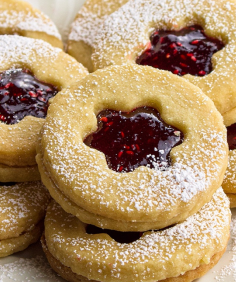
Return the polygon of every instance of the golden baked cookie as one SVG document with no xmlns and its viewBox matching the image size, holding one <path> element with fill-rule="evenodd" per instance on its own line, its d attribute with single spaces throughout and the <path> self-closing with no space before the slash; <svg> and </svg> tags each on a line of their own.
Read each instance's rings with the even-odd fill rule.
<svg viewBox="0 0 236 282">
<path fill-rule="evenodd" d="M 229 147 L 229 152 L 228 165 L 225 173 L 224 178 L 222 185 L 223 188 L 225 192 L 228 196 L 230 200 L 230 204 L 231 208 L 236 207 L 236 124 L 234 123 L 228 126 L 227 127 L 227 139 Z"/>
<path fill-rule="evenodd" d="M 40 11 L 32 7 L 28 2 L 19 0 L 0 0 L 0 34 L 15 34 L 28 37 L 34 38 L 41 39 L 49 43 L 55 47 L 63 48 L 63 44 L 59 33 L 55 25 L 49 17 L 44 14 Z"/>
<path fill-rule="evenodd" d="M 38 134 L 44 121 L 48 105 L 48 100 L 63 88 L 80 79 L 87 75 L 87 70 L 73 58 L 58 48 L 53 47 L 49 44 L 43 41 L 14 35 L 2 35 L 0 38 L 0 142 L 0 182 L 15 182 L 39 180 L 40 177 L 35 159 Z"/>
<path fill-rule="evenodd" d="M 132 64 L 105 68 L 89 75 L 79 82 L 60 92 L 51 103 L 37 148 L 37 161 L 42 180 L 53 198 L 69 213 L 75 215 L 83 222 L 106 228 L 122 231 L 142 231 L 162 228 L 183 220 L 200 209 L 211 197 L 222 182 L 228 159 L 228 146 L 226 140 L 226 130 L 221 116 L 210 99 L 197 87 L 185 80 L 168 72 L 148 67 Z M 83 142 L 93 138 L 98 127 L 107 133 L 101 141 L 102 148 L 87 145 Z M 156 116 L 157 110 L 160 114 L 164 124 L 159 126 Z M 113 110 L 109 117 L 105 114 L 101 116 L 104 110 Z M 112 116 L 118 116 L 117 122 L 112 122 Z M 160 141 L 157 136 L 163 133 Z M 139 120 L 136 124 L 135 114 Z M 107 147 L 108 152 L 103 153 Z"/>
<path fill-rule="evenodd" d="M 71 25 L 67 45 L 67 51 L 70 55 L 74 57 L 87 68 L 90 72 L 93 71 L 93 68 L 91 60 L 92 48 L 92 43 L 95 37 L 98 30 L 105 18 L 116 10 L 129 0 L 119 0 L 115 1 L 105 0 L 87 0 L 80 10 L 78 12 L 74 20 Z"/>
<path fill-rule="evenodd" d="M 181 223 L 159 231 L 149 231 L 142 233 L 125 233 L 108 230 L 95 230 L 91 233 L 92 227 L 83 223 L 77 218 L 67 213 L 54 201 L 50 203 L 45 220 L 45 237 L 42 238 L 43 248 L 52 267 L 61 275 L 69 281 L 102 281 L 113 282 L 120 281 L 135 282 L 142 281 L 189 282 L 201 276 L 219 260 L 225 250 L 229 237 L 230 221 L 231 213 L 229 207 L 229 202 L 221 187 L 219 188 L 213 196 L 212 200 L 203 206 L 202 209 Z"/>
<path fill-rule="evenodd" d="M 50 196 L 47 190 L 40 181 L 36 182 L 25 182 L 25 183 L 5 185 L 1 182 L 0 191 L 1 204 L 0 209 L 0 258 L 22 250 L 28 247 L 32 243 L 36 242 L 42 234 L 43 228 L 43 219 L 45 215 L 47 205 L 49 204 Z"/>
<path fill-rule="evenodd" d="M 101 28 L 97 31 L 96 40 L 93 41 L 93 48 L 92 61 L 94 66 L 94 70 L 105 67 L 113 64 L 134 63 L 150 65 L 150 59 L 154 67 L 169 70 L 178 75 L 183 75 L 185 79 L 197 86 L 212 99 L 218 109 L 223 116 L 236 111 L 236 80 L 234 79 L 236 70 L 236 5 L 235 1 L 225 0 L 220 1 L 216 0 L 205 0 L 201 1 L 181 0 L 174 1 L 170 0 L 136 0 L 129 1 L 105 19 Z M 210 43 L 204 43 L 207 39 Z M 203 47 L 207 49 L 201 51 Z"/>
</svg>

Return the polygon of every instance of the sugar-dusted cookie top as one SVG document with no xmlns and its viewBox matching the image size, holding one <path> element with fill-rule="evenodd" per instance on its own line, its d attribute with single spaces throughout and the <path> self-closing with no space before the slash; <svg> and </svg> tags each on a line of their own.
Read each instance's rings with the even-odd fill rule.
<svg viewBox="0 0 236 282">
<path fill-rule="evenodd" d="M 0 196 L 1 200 L 0 213 L 0 257 L 3 257 L 26 248 L 30 244 L 37 241 L 42 231 L 42 221 L 45 215 L 47 206 L 50 200 L 50 196 L 44 185 L 40 181 L 36 182 L 26 182 L 17 184 L 11 183 L 3 184 L 5 183 L 0 183 Z"/>
<path fill-rule="evenodd" d="M 62 48 L 63 44 L 61 40 L 61 36 L 58 31 L 56 26 L 49 17 L 44 14 L 40 11 L 32 7 L 28 2 L 19 0 L 0 0 L 0 34 L 17 34 L 23 36 L 35 38 L 44 40 L 56 47 Z"/>
<path fill-rule="evenodd" d="M 128 2 L 106 18 L 102 26 L 97 33 L 96 39 L 93 43 L 94 51 L 92 55 L 94 69 L 101 68 L 113 64 L 132 63 L 136 63 L 137 58 L 146 50 L 150 47 L 150 41 L 156 31 L 178 31 L 186 27 L 197 25 L 201 27 L 206 35 L 211 38 L 220 40 L 224 46 L 223 48 L 211 55 L 212 70 L 208 75 L 201 71 L 199 76 L 187 74 L 183 77 L 199 87 L 213 100 L 217 108 L 223 116 L 235 110 L 236 106 L 236 102 L 235 81 L 234 76 L 236 68 L 236 2 L 232 1 L 203 0 L 199 1 L 183 0 L 156 0 L 158 1 L 150 0 L 146 1 L 140 0 L 128 1 Z M 177 43 L 182 44 L 180 37 L 179 41 L 172 45 L 173 55 L 171 52 L 162 54 L 169 60 L 165 65 L 171 64 L 173 59 L 177 54 L 180 47 Z M 196 47 L 200 38 L 190 41 L 187 47 Z M 191 50 L 188 53 L 190 62 L 196 61 Z M 187 59 L 180 56 L 182 66 L 186 65 Z M 182 71 L 176 68 L 176 74 Z"/>
<path fill-rule="evenodd" d="M 74 57 L 81 63 L 91 71 L 93 70 L 91 59 L 92 50 L 93 42 L 100 27 L 107 16 L 116 10 L 129 0 L 119 0 L 115 1 L 107 0 L 87 0 L 82 7 L 78 12 L 73 22 L 72 22 L 67 44 L 67 52 Z"/>
<path fill-rule="evenodd" d="M 63 88 L 80 79 L 87 75 L 87 70 L 73 58 L 58 48 L 52 46 L 42 40 L 23 37 L 15 35 L 2 35 L 0 38 L 0 79 L 1 86 L 0 95 L 0 163 L 0 180 L 5 182 L 10 181 L 27 181 L 32 180 L 29 166 L 37 170 L 35 159 L 35 148 L 39 132 L 44 120 L 48 106 L 48 100 Z M 25 171 L 26 178 L 9 179 L 14 174 L 6 171 L 7 177 L 4 177 L 4 170 L 6 166 L 14 169 L 21 168 Z M 39 115 L 31 114 L 32 106 L 36 112 L 40 105 L 42 108 L 43 116 L 39 111 Z M 8 116 L 12 116 L 15 121 L 12 123 L 8 121 Z M 17 111 L 20 116 L 14 117 Z M 22 171 L 17 174 L 22 175 Z M 34 81 L 39 80 L 38 84 Z M 21 115 L 22 110 L 25 114 Z M 22 83 L 25 78 L 26 82 Z"/>
<path fill-rule="evenodd" d="M 210 99 L 198 88 L 184 79 L 167 72 L 148 67 L 130 64 L 121 66 L 113 66 L 99 70 L 89 75 L 79 82 L 62 91 L 54 98 L 49 110 L 37 150 L 37 161 L 43 181 L 52 195 L 66 211 L 77 216 L 83 221 L 105 228 L 120 230 L 143 230 L 159 228 L 181 221 L 198 210 L 204 203 L 209 201 L 216 190 L 221 184 L 227 164 L 228 149 L 226 139 L 226 130 L 221 116 Z M 117 171 L 110 168 L 106 156 L 102 151 L 89 146 L 84 143 L 85 139 L 99 128 L 97 117 L 104 110 L 109 109 L 129 113 L 133 110 L 144 106 L 151 107 L 158 111 L 164 122 L 176 129 L 177 137 L 182 132 L 184 137 L 183 142 L 170 150 L 170 165 L 160 164 L 158 159 L 151 153 L 153 167 L 141 164 L 133 170 L 128 172 L 122 169 Z M 139 145 L 123 146 L 124 155 L 135 157 L 141 143 L 137 142 Z M 99 119 L 107 132 L 115 130 L 111 121 L 106 116 Z M 111 147 L 118 142 L 118 137 L 105 146 Z M 155 150 L 163 154 L 162 148 L 157 142 Z M 151 132 L 146 134 L 148 139 L 152 140 Z M 119 137 L 125 136 L 125 132 L 120 131 Z M 113 158 L 119 158 L 119 152 Z"/>
<path fill-rule="evenodd" d="M 211 260 L 212 256 L 225 249 L 229 238 L 230 220 L 231 213 L 229 207 L 229 201 L 220 187 L 213 196 L 212 200 L 203 206 L 201 210 L 181 223 L 162 230 L 151 231 L 136 234 L 136 239 L 130 242 L 124 241 L 130 236 L 130 232 L 114 232 L 109 234 L 107 230 L 101 230 L 93 233 L 89 231 L 91 228 L 73 216 L 64 212 L 62 208 L 54 202 L 51 202 L 47 212 L 45 223 L 45 237 L 46 245 L 50 253 L 65 266 L 69 267 L 74 273 L 84 276 L 86 281 L 89 279 L 97 281 L 110 281 L 114 282 L 121 281 L 159 281 L 168 278 L 170 279 L 176 277 L 177 281 L 191 281 L 202 275 L 199 269 L 198 276 L 191 275 L 185 280 L 184 274 L 188 271 L 197 269 L 200 266 L 207 266 Z M 213 267 L 210 263 L 209 267 Z"/>
</svg>

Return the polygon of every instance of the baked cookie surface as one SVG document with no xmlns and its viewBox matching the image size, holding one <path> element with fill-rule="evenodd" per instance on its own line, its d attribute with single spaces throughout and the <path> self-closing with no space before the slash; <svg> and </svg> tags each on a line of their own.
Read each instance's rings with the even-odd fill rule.
<svg viewBox="0 0 236 282">
<path fill-rule="evenodd" d="M 38 240 L 41 235 L 43 228 L 43 221 L 47 206 L 50 200 L 50 196 L 47 190 L 42 183 L 38 181 L 39 182 L 28 182 L 17 184 L 12 184 L 7 186 L 1 183 L 0 190 L 1 203 L 0 212 L 0 258 L 22 250 Z"/>
<path fill-rule="evenodd" d="M 40 11 L 34 8 L 27 2 L 19 0 L 0 0 L 0 34 L 15 34 L 28 37 L 34 38 L 41 39 L 49 43 L 55 47 L 63 48 L 63 44 L 61 40 L 61 36 L 58 31 L 54 23 L 50 19 L 49 17 L 45 15 Z"/>
<path fill-rule="evenodd" d="M 62 208 L 54 202 L 51 203 L 48 209 L 45 221 L 45 238 L 43 238 L 43 247 L 51 265 L 57 271 L 65 278 L 69 281 L 107 281 L 111 282 L 120 281 L 163 281 L 167 282 L 182 281 L 191 281 L 203 275 L 205 271 L 204 268 L 213 267 L 209 263 L 218 260 L 224 251 L 228 241 L 230 224 L 230 215 L 229 202 L 221 187 L 214 195 L 211 201 L 203 206 L 201 210 L 181 223 L 163 230 L 144 232 L 140 238 L 130 243 L 119 243 L 101 230 L 99 234 L 88 234 L 86 225 L 73 216 L 64 212 Z M 120 237 L 128 235 L 125 233 L 120 232 Z"/>
<path fill-rule="evenodd" d="M 96 34 L 105 18 L 116 10 L 129 0 L 120 0 L 116 1 L 104 0 L 87 0 L 80 10 L 78 12 L 73 22 L 72 22 L 68 40 L 67 45 L 67 51 L 70 55 L 74 57 L 87 68 L 91 72 L 93 69 L 91 58 L 93 42 L 96 36 Z"/>
<path fill-rule="evenodd" d="M 93 43 L 94 51 L 92 55 L 92 61 L 94 66 L 94 70 L 113 64 L 134 63 L 143 51 L 147 49 L 150 44 L 150 36 L 156 31 L 162 30 L 175 31 L 194 25 L 200 25 L 205 32 L 207 36 L 221 40 L 225 47 L 214 54 L 211 60 L 213 69 L 209 74 L 198 76 L 187 74 L 183 77 L 200 88 L 206 94 L 212 99 L 217 108 L 223 116 L 235 112 L 236 104 L 236 98 L 234 74 L 236 70 L 235 54 L 236 50 L 236 3 L 233 1 L 226 1 L 204 0 L 195 2 L 188 0 L 175 1 L 169 0 L 151 1 L 136 0 L 128 2 L 106 18 L 102 26 L 97 33 L 96 39 Z M 163 56 L 169 56 L 170 64 L 172 58 L 169 53 Z M 184 59 L 181 65 L 185 65 Z M 192 45 L 197 44 L 194 41 Z"/>
<path fill-rule="evenodd" d="M 52 196 L 67 212 L 77 216 L 81 221 L 105 228 L 123 231 L 140 231 L 152 229 L 158 229 L 182 221 L 200 209 L 212 196 L 221 183 L 227 164 L 228 149 L 226 139 L 226 132 L 221 116 L 215 108 L 212 101 L 197 88 L 185 80 L 168 72 L 135 65 L 126 65 L 111 67 L 99 70 L 61 92 L 53 100 L 48 113 L 37 148 L 37 161 L 42 180 Z M 109 168 L 104 154 L 100 151 L 92 148 L 84 144 L 84 139 L 97 130 L 97 121 L 96 117 L 102 110 L 109 109 L 127 112 L 142 106 L 152 107 L 159 111 L 162 119 L 168 124 L 183 132 L 184 136 L 183 143 L 173 148 L 170 153 L 171 165 L 163 169 L 154 160 L 154 169 L 142 165 L 129 172 L 118 172 Z M 68 105 L 73 105 L 69 112 Z M 108 127 L 112 124 L 107 123 Z"/>
<path fill-rule="evenodd" d="M 32 116 L 30 111 L 24 118 L 13 124 L 5 124 L 7 115 L 16 111 L 16 106 L 25 106 L 25 109 L 29 109 L 30 103 L 43 103 L 45 100 L 45 107 L 42 111 L 46 112 L 48 105 L 46 99 L 48 96 L 47 88 L 43 89 L 35 85 L 34 78 L 31 86 L 26 94 L 20 95 L 14 99 L 14 95 L 10 96 L 10 86 L 15 92 L 12 82 L 14 78 L 10 77 L 9 82 L 2 86 L 0 101 L 1 112 L 0 131 L 0 181 L 5 182 L 16 182 L 38 180 L 40 179 L 35 159 L 37 138 L 44 120 L 41 116 Z M 55 87 L 59 91 L 73 82 L 82 78 L 88 74 L 87 70 L 73 58 L 63 52 L 61 49 L 53 47 L 49 44 L 43 41 L 14 35 L 4 35 L 0 37 L 0 59 L 1 65 L 0 69 L 1 75 L 1 84 L 3 79 L 3 73 L 7 80 L 10 75 L 22 70 L 23 74 L 31 72 L 34 77 L 40 81 Z M 27 86 L 28 77 L 23 86 Z M 18 80 L 17 85 L 21 85 Z"/>
</svg>

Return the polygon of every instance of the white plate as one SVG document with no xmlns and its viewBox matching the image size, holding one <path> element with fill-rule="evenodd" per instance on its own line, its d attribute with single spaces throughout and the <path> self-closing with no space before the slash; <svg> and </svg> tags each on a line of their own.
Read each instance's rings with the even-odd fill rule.
<svg viewBox="0 0 236 282">
<path fill-rule="evenodd" d="M 45 258 L 43 252 L 39 243 L 32 245 L 26 250 L 5 258 L 0 259 L 0 282 L 8 282 L 12 281 L 19 282 L 35 282 L 39 281 L 44 282 L 63 282 L 64 280 L 60 278 L 52 271 Z M 50 17 L 56 24 L 64 40 L 66 40 L 69 25 L 72 21 L 77 12 L 85 0 L 26 0 L 34 6 L 42 11 Z M 233 209 L 233 221 L 231 233 L 231 238 L 226 252 L 221 259 L 218 264 L 203 277 L 197 280 L 199 282 L 236 282 L 236 208 L 235 211 Z"/>
</svg>

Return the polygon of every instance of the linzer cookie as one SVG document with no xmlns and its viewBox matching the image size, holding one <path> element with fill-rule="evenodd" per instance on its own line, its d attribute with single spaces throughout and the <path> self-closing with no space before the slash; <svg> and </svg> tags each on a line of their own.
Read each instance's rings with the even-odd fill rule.
<svg viewBox="0 0 236 282">
<path fill-rule="evenodd" d="M 61 36 L 58 31 L 55 25 L 48 16 L 47 16 L 40 11 L 34 8 L 27 2 L 19 0 L 0 0 L 0 34 L 15 34 L 28 37 L 34 38 L 41 39 L 51 44 L 55 47 L 63 48 L 63 44 L 61 40 Z"/>
<path fill-rule="evenodd" d="M 228 159 L 228 150 L 225 127 L 221 116 L 210 99 L 197 87 L 185 80 L 169 72 L 148 67 L 131 64 L 122 66 L 113 66 L 96 71 L 77 83 L 57 94 L 50 106 L 37 148 L 37 161 L 42 180 L 52 196 L 67 212 L 76 216 L 82 221 L 99 227 L 123 231 L 143 231 L 162 228 L 184 220 L 197 211 L 209 200 L 222 182 Z"/>
<path fill-rule="evenodd" d="M 87 70 L 73 58 L 63 52 L 61 49 L 53 47 L 49 44 L 43 41 L 14 35 L 4 35 L 0 37 L 0 182 L 15 182 L 39 180 L 40 177 L 35 159 L 38 135 L 45 118 L 49 104 L 49 99 L 55 96 L 57 92 L 71 83 L 82 78 L 87 75 Z"/>
<path fill-rule="evenodd" d="M 234 123 L 231 125 L 227 126 L 227 137 L 229 148 L 229 156 L 228 165 L 224 178 L 224 182 L 223 180 L 222 186 L 225 192 L 228 196 L 230 200 L 230 204 L 231 208 L 236 207 L 236 156 L 236 124 Z"/>
<path fill-rule="evenodd" d="M 203 206 L 200 211 L 191 216 L 181 223 L 163 230 L 143 232 L 122 232 L 100 229 L 93 226 L 82 223 L 78 218 L 66 213 L 59 205 L 54 202 L 51 203 L 47 211 L 45 222 L 45 236 L 42 237 L 43 248 L 50 264 L 55 271 L 68 281 L 75 282 L 81 281 L 85 282 L 94 281 L 115 282 L 122 281 L 133 282 L 142 281 L 181 282 L 192 281 L 200 277 L 216 264 L 224 252 L 229 238 L 230 220 L 230 216 L 229 201 L 221 188 L 216 191 L 211 201 Z"/>
<path fill-rule="evenodd" d="M 67 44 L 67 52 L 74 57 L 81 63 L 91 71 L 93 70 L 91 59 L 93 41 L 95 38 L 98 30 L 101 25 L 106 17 L 127 2 L 129 0 L 119 0 L 115 1 L 105 0 L 87 0 L 80 10 L 78 12 L 74 20 L 71 25 L 69 36 Z"/>
<path fill-rule="evenodd" d="M 167 70 L 188 80 L 198 87 L 213 100 L 217 108 L 223 116 L 236 112 L 236 83 L 234 76 L 236 69 L 236 5 L 235 1 L 229 1 L 205 0 L 201 1 L 181 0 L 160 0 L 156 1 L 152 0 L 136 0 L 129 1 L 113 13 L 106 17 L 102 25 L 97 32 L 96 38 L 93 42 L 93 47 L 92 62 L 95 70 L 110 65 L 128 63 L 134 64 L 149 65 L 156 68 Z"/>
<path fill-rule="evenodd" d="M 4 257 L 16 252 L 23 250 L 38 240 L 42 233 L 43 227 L 43 220 L 46 212 L 46 208 L 50 200 L 50 196 L 46 188 L 42 184 L 41 182 L 26 182 L 24 183 L 16 184 L 10 183 L 6 184 L 0 183 L 0 196 L 1 200 L 0 215 L 0 257 Z"/>
</svg>

